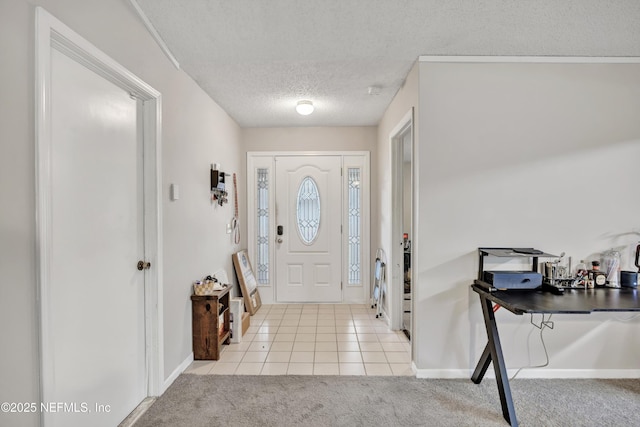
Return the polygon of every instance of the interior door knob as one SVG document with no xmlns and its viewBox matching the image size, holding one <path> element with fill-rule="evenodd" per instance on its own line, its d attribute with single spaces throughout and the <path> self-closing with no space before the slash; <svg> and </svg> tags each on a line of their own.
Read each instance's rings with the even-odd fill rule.
<svg viewBox="0 0 640 427">
<path fill-rule="evenodd" d="M 276 241 L 278 243 L 282 243 L 283 241 L 283 239 L 281 238 L 277 238 Z"/>
<path fill-rule="evenodd" d="M 150 269 L 151 265 L 151 263 L 149 262 L 145 262 L 141 260 L 137 262 L 137 268 L 140 272 L 141 271 L 145 269 Z"/>
</svg>

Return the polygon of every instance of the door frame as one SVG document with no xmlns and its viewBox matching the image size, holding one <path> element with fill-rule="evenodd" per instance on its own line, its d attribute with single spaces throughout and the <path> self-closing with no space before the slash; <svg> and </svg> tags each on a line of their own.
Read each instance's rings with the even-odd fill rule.
<svg viewBox="0 0 640 427">
<path fill-rule="evenodd" d="M 50 302 L 52 226 L 51 210 L 52 206 L 51 171 L 51 61 L 53 48 L 59 51 L 130 93 L 134 97 L 142 101 L 142 118 L 144 186 L 144 235 L 145 257 L 154 268 L 145 271 L 144 299 L 145 347 L 147 373 L 147 396 L 157 396 L 162 393 L 164 372 L 162 333 L 162 279 L 161 180 L 161 94 L 79 35 L 41 7 L 36 7 L 35 112 L 36 232 L 36 271 L 37 312 L 39 316 L 40 398 L 42 402 L 53 401 L 50 391 L 54 366 L 50 357 L 52 337 L 47 320 L 51 314 L 48 309 Z M 45 426 L 46 414 L 41 413 L 41 423 Z"/>
<path fill-rule="evenodd" d="M 261 168 L 268 168 L 270 172 L 268 178 L 268 185 L 269 189 L 275 189 L 274 162 L 274 157 L 295 156 L 341 156 L 343 170 L 340 195 L 343 205 L 341 221 L 343 225 L 341 244 L 343 254 L 346 253 L 347 241 L 345 201 L 345 176 L 344 169 L 353 166 L 361 167 L 363 172 L 362 211 L 362 242 L 362 269 L 361 284 L 354 286 L 348 285 L 348 279 L 346 273 L 346 262 L 342 265 L 341 279 L 343 284 L 342 291 L 342 303 L 368 303 L 370 296 L 371 264 L 370 229 L 370 196 L 371 190 L 370 181 L 370 151 L 248 151 L 246 169 L 247 179 L 247 233 L 249 237 L 247 244 L 249 254 L 255 269 L 257 264 L 256 256 L 257 252 L 257 226 L 255 218 L 257 196 L 255 184 L 256 180 L 256 169 Z M 273 236 L 269 237 L 269 264 L 271 268 L 269 284 L 257 284 L 260 290 L 263 303 L 268 304 L 277 303 L 275 292 L 275 248 Z M 269 231 L 275 234 L 275 191 L 269 191 L 269 207 L 273 208 L 269 218 Z M 355 160 L 358 156 L 363 160 L 359 163 Z"/>
<path fill-rule="evenodd" d="M 389 249 L 390 271 L 389 291 L 390 327 L 394 330 L 401 330 L 403 321 L 404 275 L 403 267 L 404 257 L 402 224 L 403 220 L 403 151 L 401 135 L 405 133 L 408 128 L 411 133 L 411 155 L 414 160 L 415 145 L 414 140 L 415 131 L 414 127 L 413 108 L 411 108 L 403 117 L 390 133 L 391 167 L 391 188 L 392 196 L 390 240 L 391 244 Z M 411 227 L 413 236 L 411 244 L 412 250 L 412 266 L 415 266 L 414 249 L 417 244 L 415 225 L 414 204 L 415 206 L 414 181 L 415 162 L 412 161 L 410 174 L 412 178 L 412 204 Z M 415 281 L 412 280 L 412 292 L 411 311 L 413 317 L 415 302 Z M 413 341 L 415 326 L 413 320 L 410 333 Z M 416 276 L 412 270 L 412 279 Z"/>
</svg>

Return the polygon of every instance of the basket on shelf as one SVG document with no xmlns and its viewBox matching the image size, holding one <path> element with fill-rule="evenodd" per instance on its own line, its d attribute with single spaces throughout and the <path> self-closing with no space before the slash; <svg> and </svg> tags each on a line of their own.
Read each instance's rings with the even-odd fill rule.
<svg viewBox="0 0 640 427">
<path fill-rule="evenodd" d="M 208 295 L 212 295 L 214 291 L 214 286 L 216 282 L 206 280 L 208 281 L 200 282 L 195 282 L 193 286 L 194 288 L 194 294 L 200 296 Z"/>
</svg>

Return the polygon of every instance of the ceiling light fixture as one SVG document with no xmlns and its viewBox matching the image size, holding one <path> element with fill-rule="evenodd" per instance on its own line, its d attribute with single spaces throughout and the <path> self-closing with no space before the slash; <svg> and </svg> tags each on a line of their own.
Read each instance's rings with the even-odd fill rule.
<svg viewBox="0 0 640 427">
<path fill-rule="evenodd" d="M 305 115 L 305 116 L 310 114 L 314 111 L 314 107 L 312 102 L 308 100 L 302 100 L 297 102 L 296 109 L 297 113 L 301 115 Z"/>
</svg>

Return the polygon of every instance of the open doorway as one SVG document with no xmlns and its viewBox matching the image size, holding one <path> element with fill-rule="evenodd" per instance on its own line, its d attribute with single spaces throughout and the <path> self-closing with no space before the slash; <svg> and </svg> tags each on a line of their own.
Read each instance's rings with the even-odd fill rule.
<svg viewBox="0 0 640 427">
<path fill-rule="evenodd" d="M 411 271 L 411 243 L 413 234 L 412 225 L 412 135 L 410 127 L 401 135 L 402 163 L 402 192 L 403 196 L 402 213 L 403 247 L 403 316 L 402 329 L 409 339 L 412 325 L 412 294 Z"/>
<path fill-rule="evenodd" d="M 395 270 L 393 276 L 393 294 L 396 295 L 394 309 L 402 315 L 396 317 L 399 321 L 399 327 L 410 340 L 411 338 L 412 324 L 412 249 L 413 231 L 412 222 L 413 200 L 413 184 L 412 180 L 413 172 L 413 139 L 412 112 L 410 111 L 400 123 L 392 135 L 393 165 L 394 170 L 392 175 L 394 181 L 392 185 L 394 196 L 392 243 L 394 241 L 393 260 L 393 266 Z"/>
</svg>

